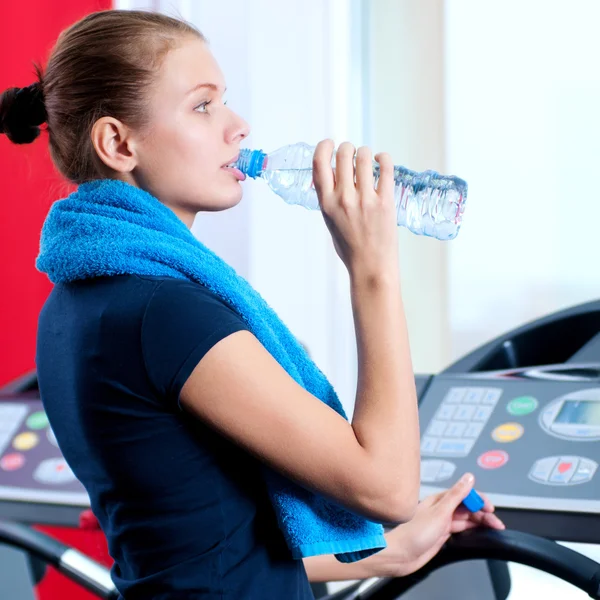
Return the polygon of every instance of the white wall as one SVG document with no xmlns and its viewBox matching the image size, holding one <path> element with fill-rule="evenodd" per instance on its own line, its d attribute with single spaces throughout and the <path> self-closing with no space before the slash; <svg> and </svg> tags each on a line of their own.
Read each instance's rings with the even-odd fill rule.
<svg viewBox="0 0 600 600">
<path fill-rule="evenodd" d="M 596 266 L 600 245 L 600 189 L 595 183 L 600 162 L 600 70 L 598 66 L 600 43 L 597 28 L 600 17 L 600 2 L 589 0 L 565 3 L 558 0 L 506 0 L 500 4 L 472 0 L 447 0 L 445 26 L 447 167 L 469 181 L 469 198 L 462 232 L 449 246 L 450 319 L 454 357 L 513 326 L 563 307 L 600 297 L 600 281 Z"/>
</svg>

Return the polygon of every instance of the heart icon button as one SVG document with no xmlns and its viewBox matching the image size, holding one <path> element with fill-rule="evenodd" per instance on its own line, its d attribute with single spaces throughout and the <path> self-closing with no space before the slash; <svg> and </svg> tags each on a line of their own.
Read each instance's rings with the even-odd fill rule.
<svg viewBox="0 0 600 600">
<path fill-rule="evenodd" d="M 562 474 L 566 472 L 572 468 L 573 464 L 572 462 L 563 462 L 558 465 L 558 472 Z"/>
</svg>

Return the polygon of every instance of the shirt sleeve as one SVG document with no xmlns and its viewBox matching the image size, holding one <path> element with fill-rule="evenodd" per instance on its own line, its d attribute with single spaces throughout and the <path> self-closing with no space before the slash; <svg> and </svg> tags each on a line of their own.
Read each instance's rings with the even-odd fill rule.
<svg viewBox="0 0 600 600">
<path fill-rule="evenodd" d="M 196 366 L 207 352 L 222 339 L 235 332 L 249 329 L 240 316 L 215 294 L 200 284 L 183 280 L 170 279 L 162 282 L 158 285 L 149 301 L 142 321 L 141 332 L 142 352 L 149 380 L 160 396 L 164 396 L 170 404 L 176 404 L 180 410 L 179 396 L 183 386 Z"/>
</svg>

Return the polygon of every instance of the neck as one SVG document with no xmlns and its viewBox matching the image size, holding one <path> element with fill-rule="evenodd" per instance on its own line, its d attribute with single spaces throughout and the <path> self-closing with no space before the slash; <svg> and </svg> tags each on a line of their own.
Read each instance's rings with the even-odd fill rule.
<svg viewBox="0 0 600 600">
<path fill-rule="evenodd" d="M 196 215 L 180 207 L 174 207 L 164 202 L 146 186 L 145 186 L 131 173 L 120 173 L 115 178 L 125 182 L 140 189 L 142 189 L 152 195 L 168 208 L 191 230 Z"/>
</svg>

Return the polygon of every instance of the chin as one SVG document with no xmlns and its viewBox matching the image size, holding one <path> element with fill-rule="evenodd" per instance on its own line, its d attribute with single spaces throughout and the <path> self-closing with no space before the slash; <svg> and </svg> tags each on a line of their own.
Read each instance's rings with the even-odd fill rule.
<svg viewBox="0 0 600 600">
<path fill-rule="evenodd" d="M 223 211 L 234 207 L 240 203 L 242 199 L 243 194 L 241 188 L 238 194 L 232 195 L 231 194 L 221 198 L 217 198 L 211 201 L 211 203 L 203 206 L 200 210 L 211 212 Z"/>
</svg>

